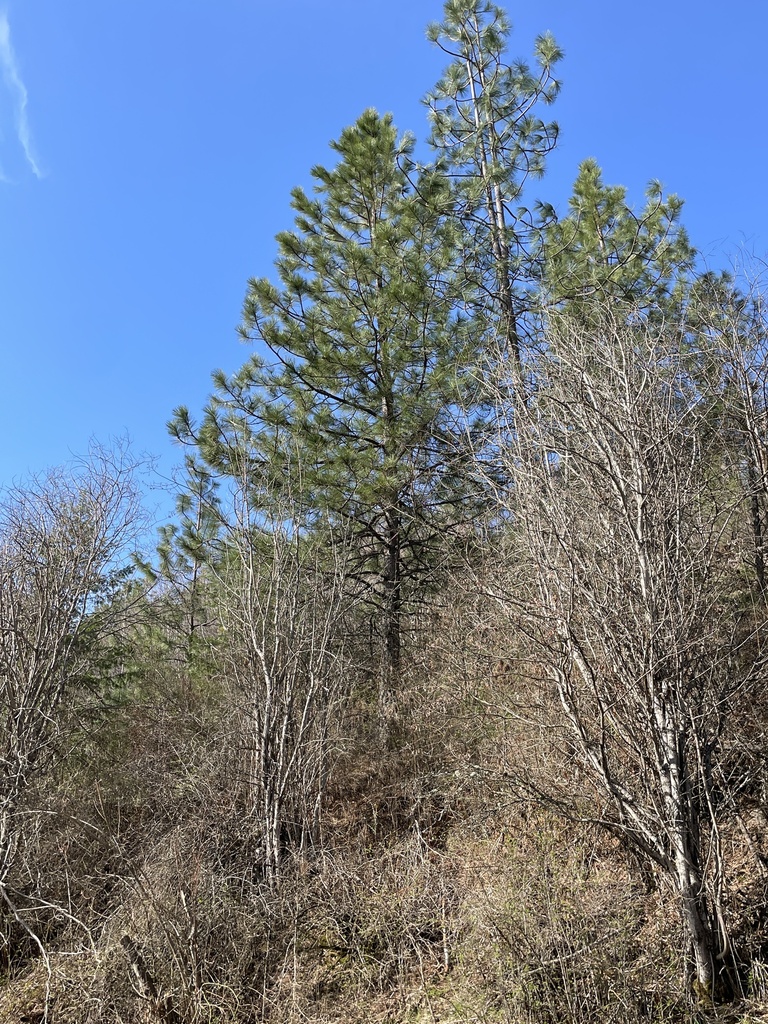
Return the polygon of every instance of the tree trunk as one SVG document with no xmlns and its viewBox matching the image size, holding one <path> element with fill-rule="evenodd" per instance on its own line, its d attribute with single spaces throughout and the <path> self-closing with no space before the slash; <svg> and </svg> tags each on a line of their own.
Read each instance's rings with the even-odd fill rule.
<svg viewBox="0 0 768 1024">
<path fill-rule="evenodd" d="M 697 834 L 694 810 L 691 804 L 690 781 L 686 768 L 686 745 L 690 739 L 687 728 L 675 722 L 673 691 L 669 680 L 655 679 L 653 683 L 655 717 L 659 727 L 661 762 L 660 783 L 666 811 L 670 845 L 669 872 L 679 897 L 682 921 L 693 958 L 692 990 L 699 1001 L 715 999 L 714 945 L 699 864 Z M 683 690 L 683 680 L 677 680 L 677 687 Z"/>
<path fill-rule="evenodd" d="M 383 647 L 380 675 L 378 710 L 380 736 L 386 746 L 391 746 L 396 742 L 397 726 L 397 699 L 401 670 L 402 565 L 400 514 L 393 509 L 387 516 L 387 542 L 384 578 Z"/>
<path fill-rule="evenodd" d="M 756 468 L 750 458 L 747 468 L 747 475 L 750 498 L 754 549 L 754 564 L 756 580 L 760 594 L 764 596 L 766 592 L 766 586 L 764 552 L 763 519 L 758 490 L 758 480 Z"/>
<path fill-rule="evenodd" d="M 713 942 L 702 887 L 702 882 L 686 837 L 687 830 L 683 822 L 679 822 L 677 832 L 673 839 L 675 847 L 673 873 L 681 905 L 682 923 L 692 951 L 694 975 L 692 988 L 697 999 L 705 1001 L 714 998 L 715 979 Z"/>
<path fill-rule="evenodd" d="M 506 348 L 510 351 L 518 369 L 521 365 L 520 341 L 518 331 L 510 268 L 510 258 L 504 202 L 499 186 L 492 181 L 490 164 L 494 154 L 487 151 L 485 132 L 494 132 L 495 128 L 481 120 L 479 100 L 472 61 L 466 59 L 466 66 L 472 104 L 474 123 L 478 141 L 479 170 L 486 194 L 486 208 L 491 239 L 502 335 Z M 488 92 L 482 63 L 477 63 L 477 73 L 480 87 L 484 95 Z M 476 46 L 480 52 L 482 48 L 477 20 L 475 21 Z"/>
</svg>

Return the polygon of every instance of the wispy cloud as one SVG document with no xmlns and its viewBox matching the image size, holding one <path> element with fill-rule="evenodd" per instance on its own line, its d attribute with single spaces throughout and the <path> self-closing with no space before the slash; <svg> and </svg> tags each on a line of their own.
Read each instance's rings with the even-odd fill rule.
<svg viewBox="0 0 768 1024">
<path fill-rule="evenodd" d="M 16 133 L 30 169 L 38 179 L 43 177 L 43 171 L 35 154 L 31 134 L 27 113 L 28 95 L 26 87 L 20 75 L 14 50 L 11 41 L 10 27 L 7 12 L 0 9 L 0 67 L 5 85 L 12 98 L 14 113 Z M 0 168 L 0 179 L 7 180 L 2 172 Z"/>
</svg>

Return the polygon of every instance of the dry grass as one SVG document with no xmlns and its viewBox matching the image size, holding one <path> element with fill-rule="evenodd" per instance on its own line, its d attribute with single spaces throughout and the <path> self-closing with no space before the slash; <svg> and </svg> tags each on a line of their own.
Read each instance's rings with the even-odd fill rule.
<svg viewBox="0 0 768 1024">
<path fill-rule="evenodd" d="M 259 840 L 239 801 L 240 783 L 230 778 L 231 750 L 221 749 L 226 709 L 203 692 L 198 701 L 185 690 L 184 727 L 174 733 L 167 710 L 180 702 L 171 688 L 137 710 L 124 709 L 116 721 L 117 736 L 102 736 L 91 760 L 81 751 L 77 771 L 43 794 L 47 813 L 32 831 L 15 883 L 21 892 L 50 899 L 87 927 L 51 910 L 36 921 L 47 929 L 48 965 L 35 956 L 33 944 L 19 945 L 9 978 L 0 983 L 0 1024 L 33 1024 L 47 1015 L 51 1024 L 480 1024 L 697 1024 L 705 1018 L 681 996 L 682 960 L 676 915 L 664 891 L 649 885 L 613 840 L 586 827 L 562 820 L 511 785 L 526 767 L 563 774 L 569 767 L 512 710 L 535 696 L 529 679 L 525 693 L 512 675 L 493 678 L 484 649 L 459 644 L 455 623 L 423 655 L 424 665 L 410 680 L 399 747 L 385 751 L 371 744 L 360 705 L 338 726 L 320 846 L 287 863 L 279 887 L 268 887 L 259 869 Z M 715 1019 L 739 1024 L 768 1019 L 768 956 L 764 955 L 765 885 L 759 862 L 767 829 L 754 815 L 728 832 L 732 921 L 754 940 L 750 998 Z"/>
</svg>

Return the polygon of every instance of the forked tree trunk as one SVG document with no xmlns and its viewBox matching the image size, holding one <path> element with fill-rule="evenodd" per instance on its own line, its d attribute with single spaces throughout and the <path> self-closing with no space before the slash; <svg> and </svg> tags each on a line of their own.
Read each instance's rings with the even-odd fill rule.
<svg viewBox="0 0 768 1024">
<path fill-rule="evenodd" d="M 539 378 L 543 383 L 529 404 L 519 400 L 513 410 L 514 426 L 499 447 L 510 446 L 506 467 L 515 484 L 511 508 L 520 524 L 528 570 L 537 587 L 526 618 L 530 633 L 558 688 L 567 728 L 585 767 L 613 813 L 600 812 L 600 820 L 663 874 L 676 896 L 690 962 L 690 981 L 698 1001 L 721 1001 L 733 995 L 738 981 L 720 903 L 724 872 L 712 773 L 729 715 L 736 712 L 740 686 L 760 680 L 763 656 L 741 642 L 729 609 L 743 581 L 741 565 L 723 558 L 724 540 L 744 536 L 750 525 L 748 504 L 732 501 L 729 489 L 743 471 L 740 453 L 723 454 L 716 471 L 732 474 L 717 493 L 714 458 L 705 443 L 711 395 L 695 381 L 674 336 L 653 325 L 633 320 L 629 309 L 615 318 L 610 310 L 593 326 L 553 320 Z M 762 522 L 757 519 L 754 540 L 758 554 L 762 548 Z M 553 632 L 559 644 L 553 664 Z"/>
</svg>

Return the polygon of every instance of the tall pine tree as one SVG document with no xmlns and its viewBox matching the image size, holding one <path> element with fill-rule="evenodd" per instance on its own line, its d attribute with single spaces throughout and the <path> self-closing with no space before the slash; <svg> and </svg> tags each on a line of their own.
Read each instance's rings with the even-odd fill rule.
<svg viewBox="0 0 768 1024">
<path fill-rule="evenodd" d="M 355 545 L 357 591 L 371 605 L 374 630 L 380 641 L 380 715 L 389 722 L 400 673 L 405 619 L 417 586 L 434 573 L 447 528 L 467 515 L 465 470 L 470 463 L 459 439 L 471 424 L 458 421 L 474 376 L 467 372 L 478 346 L 460 313 L 455 270 L 456 239 L 447 177 L 415 167 L 410 137 L 399 138 L 391 117 L 368 110 L 331 145 L 339 159 L 335 168 L 314 167 L 315 196 L 294 189 L 295 229 L 278 234 L 277 283 L 263 277 L 249 281 L 240 333 L 259 348 L 234 377 L 215 376 L 216 389 L 198 430 L 180 409 L 174 428 L 181 440 L 195 443 L 203 460 L 219 475 L 248 473 L 270 502 L 304 510 L 297 528 L 311 527 L 313 511 L 331 523 Z"/>
<path fill-rule="evenodd" d="M 550 34 L 536 39 L 533 66 L 523 61 L 508 62 L 506 51 L 511 28 L 505 12 L 489 0 L 446 0 L 443 22 L 429 26 L 428 36 L 452 61 L 427 99 L 432 123 L 431 141 L 456 189 L 456 214 L 463 229 L 462 260 L 467 276 L 467 286 L 474 296 L 476 315 L 486 320 L 516 360 L 520 360 L 531 283 L 537 278 L 542 238 L 542 225 L 551 215 L 551 210 L 539 204 L 526 205 L 525 189 L 530 179 L 542 176 L 546 157 L 556 144 L 558 127 L 540 116 L 539 109 L 555 100 L 560 86 L 553 73 L 563 54 Z"/>
</svg>

